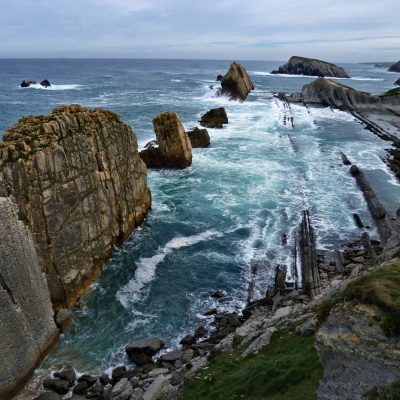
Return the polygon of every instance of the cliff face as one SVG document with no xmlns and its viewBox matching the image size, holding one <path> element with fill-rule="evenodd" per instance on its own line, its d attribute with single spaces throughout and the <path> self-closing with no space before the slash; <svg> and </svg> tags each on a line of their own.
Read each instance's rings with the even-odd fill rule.
<svg viewBox="0 0 400 400">
<path fill-rule="evenodd" d="M 398 61 L 398 62 L 394 64 L 389 67 L 388 71 L 393 72 L 400 72 L 400 61 Z"/>
<path fill-rule="evenodd" d="M 53 320 L 53 312 L 45 276 L 42 272 L 38 262 L 32 236 L 28 228 L 18 217 L 18 205 L 9 198 L 0 196 L 0 314 L 1 318 L 0 327 L 0 399 L 12 397 L 14 389 L 21 385 L 42 356 L 58 337 L 58 331 Z"/>
<path fill-rule="evenodd" d="M 240 64 L 233 62 L 230 67 L 229 71 L 222 77 L 221 82 L 221 87 L 220 94 L 224 95 L 228 95 L 232 100 L 237 100 L 244 101 L 252 89 L 254 91 L 254 86 L 248 74 L 244 67 Z"/>
<path fill-rule="evenodd" d="M 306 58 L 304 57 L 292 56 L 288 62 L 282 66 L 276 71 L 272 71 L 273 74 L 286 74 L 299 75 L 331 77 L 349 78 L 349 76 L 344 69 L 333 64 L 321 60 Z"/>
<path fill-rule="evenodd" d="M 4 142 L 0 142 L 0 195 L 13 199 L 17 204 L 19 218 L 25 222 L 31 232 L 39 263 L 46 275 L 52 303 L 56 307 L 72 305 L 98 275 L 101 268 L 111 255 L 113 246 L 127 238 L 135 227 L 139 225 L 149 210 L 151 198 L 147 183 L 147 168 L 139 158 L 136 140 L 130 127 L 122 122 L 118 115 L 104 110 L 90 110 L 74 105 L 55 109 L 50 116 L 24 117 L 4 135 Z"/>
</svg>

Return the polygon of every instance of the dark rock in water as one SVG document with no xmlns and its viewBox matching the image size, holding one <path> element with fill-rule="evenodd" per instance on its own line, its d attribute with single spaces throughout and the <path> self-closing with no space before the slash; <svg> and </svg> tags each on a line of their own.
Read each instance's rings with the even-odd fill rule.
<svg viewBox="0 0 400 400">
<path fill-rule="evenodd" d="M 221 81 L 221 91 L 217 94 L 224 95 L 228 95 L 231 100 L 237 100 L 244 101 L 252 89 L 254 91 L 254 86 L 245 69 L 242 65 L 235 62 L 234 61 L 231 65 L 229 70 L 226 74 Z"/>
<path fill-rule="evenodd" d="M 193 345 L 196 341 L 196 338 L 192 335 L 187 335 L 181 339 L 180 344 L 184 345 L 185 346 L 189 346 Z"/>
<path fill-rule="evenodd" d="M 222 81 L 223 77 L 223 75 L 219 74 L 216 79 L 216 81 Z"/>
<path fill-rule="evenodd" d="M 54 373 L 54 377 L 57 378 L 67 381 L 71 387 L 74 383 L 76 379 L 76 373 L 73 367 L 69 366 L 65 366 L 61 371 L 58 371 Z"/>
<path fill-rule="evenodd" d="M 216 291 L 210 296 L 213 298 L 219 299 L 224 297 L 225 295 L 225 293 L 223 291 L 219 290 L 217 291 Z"/>
<path fill-rule="evenodd" d="M 43 392 L 37 397 L 33 400 L 62 400 L 62 397 L 58 394 L 54 392 Z"/>
<path fill-rule="evenodd" d="M 200 147 L 205 148 L 209 146 L 210 144 L 210 137 L 208 133 L 207 129 L 201 129 L 197 127 L 195 127 L 195 128 L 187 132 L 187 134 L 190 140 L 192 147 L 192 148 L 196 148 Z"/>
<path fill-rule="evenodd" d="M 72 324 L 74 315 L 72 311 L 67 309 L 62 308 L 57 312 L 56 319 L 56 323 L 62 333 L 64 333 L 68 330 L 69 330 Z"/>
<path fill-rule="evenodd" d="M 28 87 L 33 84 L 37 84 L 35 83 L 37 82 L 29 80 L 25 80 L 21 82 L 20 86 L 24 88 Z"/>
<path fill-rule="evenodd" d="M 388 71 L 393 72 L 400 72 L 400 61 L 398 61 L 398 62 L 390 66 L 390 69 L 389 67 Z"/>
<path fill-rule="evenodd" d="M 223 128 L 223 124 L 227 124 L 228 122 L 228 118 L 225 110 L 223 107 L 219 107 L 221 108 L 212 109 L 207 112 L 203 115 L 201 117 L 200 121 L 200 125 L 205 127 L 212 128 Z"/>
<path fill-rule="evenodd" d="M 121 366 L 114 368 L 112 372 L 112 378 L 115 383 L 122 379 L 125 376 L 126 372 L 126 367 L 124 366 Z"/>
<path fill-rule="evenodd" d="M 43 382 L 43 387 L 44 387 L 53 391 L 61 395 L 64 395 L 68 393 L 70 385 L 67 381 L 59 379 L 45 379 Z"/>
<path fill-rule="evenodd" d="M 355 222 L 358 228 L 360 228 L 360 229 L 364 227 L 364 226 L 360 217 L 358 214 L 354 213 L 353 216 Z"/>
<path fill-rule="evenodd" d="M 207 330 L 204 326 L 200 326 L 195 330 L 194 335 L 195 338 L 199 338 L 203 337 L 207 334 Z"/>
<path fill-rule="evenodd" d="M 106 374 L 104 374 L 99 377 L 99 379 L 100 383 L 105 386 L 106 385 L 108 384 L 110 380 L 108 375 Z M 125 369 L 126 371 L 126 368 Z"/>
<path fill-rule="evenodd" d="M 394 85 L 400 86 L 400 78 L 398 79 L 394 82 Z"/>
<path fill-rule="evenodd" d="M 46 79 L 47 80 L 43 80 L 41 83 L 40 81 L 40 85 L 46 88 L 49 87 L 51 87 L 51 83 Z"/>
<path fill-rule="evenodd" d="M 282 66 L 276 71 L 272 71 L 272 74 L 282 74 L 301 75 L 323 77 L 330 77 L 347 78 L 351 77 L 346 73 L 344 69 L 333 64 L 323 61 L 315 59 L 307 58 L 303 57 L 293 56 L 286 64 Z"/>
<path fill-rule="evenodd" d="M 217 314 L 217 310 L 216 308 L 212 308 L 210 309 L 206 311 L 205 311 L 203 315 L 205 316 L 209 316 Z"/>
<path fill-rule="evenodd" d="M 183 351 L 171 351 L 160 356 L 160 360 L 164 362 L 174 362 L 178 360 L 182 360 L 183 356 L 184 358 L 185 352 Z"/>
<path fill-rule="evenodd" d="M 351 161 L 348 158 L 343 152 L 340 152 L 341 157 L 342 161 L 342 164 L 346 166 L 348 166 L 352 165 Z"/>
<path fill-rule="evenodd" d="M 78 395 L 82 395 L 86 394 L 89 387 L 89 385 L 87 381 L 80 381 L 82 382 L 78 382 L 78 384 L 74 387 L 72 393 Z"/>
<path fill-rule="evenodd" d="M 144 161 L 148 168 L 185 168 L 191 165 L 192 161 L 192 149 L 189 138 L 186 133 L 182 123 L 178 115 L 174 112 L 163 112 L 153 119 L 153 124 L 157 139 L 158 147 L 150 146 L 140 152 L 140 158 Z"/>
<path fill-rule="evenodd" d="M 137 341 L 131 343 L 126 346 L 125 350 L 129 358 L 138 365 L 144 365 L 152 363 L 152 357 L 162 349 L 166 344 L 158 337 L 151 338 Z"/>
<path fill-rule="evenodd" d="M 78 378 L 78 382 L 87 382 L 89 386 L 90 386 L 94 385 L 97 381 L 97 378 L 87 374 L 84 374 Z"/>
</svg>

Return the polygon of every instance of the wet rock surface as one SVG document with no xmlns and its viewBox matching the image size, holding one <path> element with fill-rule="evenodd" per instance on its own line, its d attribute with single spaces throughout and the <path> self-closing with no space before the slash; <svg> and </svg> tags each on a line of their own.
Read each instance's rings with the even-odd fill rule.
<svg viewBox="0 0 400 400">
<path fill-rule="evenodd" d="M 223 124 L 227 124 L 228 122 L 228 117 L 224 108 L 220 107 L 221 108 L 212 109 L 207 112 L 201 116 L 200 123 L 200 125 L 209 128 L 216 128 L 220 129 L 223 128 Z"/>
<path fill-rule="evenodd" d="M 219 95 L 226 95 L 232 100 L 237 100 L 244 101 L 252 90 L 254 90 L 254 86 L 247 72 L 243 66 L 239 63 L 233 62 L 230 67 L 227 73 L 223 77 L 219 76 L 216 79 L 221 81 L 221 88 L 218 92 Z"/>
<path fill-rule="evenodd" d="M 187 134 L 190 140 L 192 148 L 197 148 L 201 147 L 205 148 L 209 146 L 210 144 L 210 137 L 208 133 L 207 129 L 202 129 L 197 127 L 187 132 Z"/>
</svg>

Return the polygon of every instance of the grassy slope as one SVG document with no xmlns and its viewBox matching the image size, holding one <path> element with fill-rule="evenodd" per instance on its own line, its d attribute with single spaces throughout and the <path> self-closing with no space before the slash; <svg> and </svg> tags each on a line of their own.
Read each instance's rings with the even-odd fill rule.
<svg viewBox="0 0 400 400">
<path fill-rule="evenodd" d="M 240 347 L 231 354 L 216 352 L 212 356 L 207 369 L 201 371 L 185 385 L 185 389 L 181 400 L 232 400 L 237 399 L 260 400 L 266 399 L 271 400 L 311 400 L 316 398 L 315 393 L 323 373 L 314 344 L 314 337 L 299 336 L 291 332 L 277 332 L 272 339 L 271 343 L 257 354 L 243 359 L 240 354 L 244 350 Z"/>
</svg>

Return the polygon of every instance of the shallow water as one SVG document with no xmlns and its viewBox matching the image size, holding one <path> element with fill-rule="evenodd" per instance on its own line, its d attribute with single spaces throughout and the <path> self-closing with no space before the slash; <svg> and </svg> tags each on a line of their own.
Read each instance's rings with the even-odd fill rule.
<svg viewBox="0 0 400 400">
<path fill-rule="evenodd" d="M 2 132 L 25 114 L 49 113 L 56 105 L 71 103 L 108 108 L 119 113 L 133 127 L 141 147 L 153 138 L 152 119 L 160 111 L 177 111 L 187 129 L 195 126 L 200 114 L 213 107 L 225 106 L 230 122 L 223 130 L 210 130 L 211 148 L 193 150 L 193 165 L 184 171 L 149 171 L 149 183 L 153 196 L 153 210 L 145 222 L 115 254 L 91 292 L 84 299 L 88 307 L 78 313 L 73 329 L 61 339 L 56 351 L 45 360 L 41 368 L 47 368 L 55 363 L 69 362 L 82 371 L 102 370 L 125 361 L 123 347 L 130 340 L 156 335 L 162 337 L 170 347 L 176 346 L 180 338 L 206 321 L 200 314 L 215 303 L 209 296 L 214 291 L 223 288 L 232 299 L 216 306 L 232 310 L 240 308 L 246 299 L 252 264 L 258 265 L 253 297 L 257 298 L 265 292 L 277 263 L 291 265 L 294 234 L 304 208 L 309 208 L 320 248 L 331 250 L 340 242 L 358 237 L 360 233 L 353 221 L 352 214 L 358 212 L 364 223 L 371 226 L 371 236 L 377 235 L 363 198 L 347 168 L 341 165 L 340 150 L 363 169 L 389 211 L 395 213 L 400 188 L 381 158 L 389 145 L 366 130 L 349 114 L 326 108 L 306 108 L 295 105 L 289 111 L 271 95 L 276 91 L 297 91 L 314 78 L 270 75 L 280 62 L 243 62 L 256 87 L 244 104 L 213 96 L 217 85 L 214 78 L 228 68 L 229 61 L 122 60 L 0 60 L 0 127 Z M 360 90 L 377 93 L 392 89 L 396 75 L 368 65 L 343 65 L 355 79 L 339 80 Z M 24 79 L 46 79 L 54 84 L 51 90 L 38 87 L 22 89 L 17 86 Z M 283 122 L 285 116 L 294 118 L 294 127 Z M 288 235 L 288 245 L 282 245 L 282 234 Z"/>
</svg>

